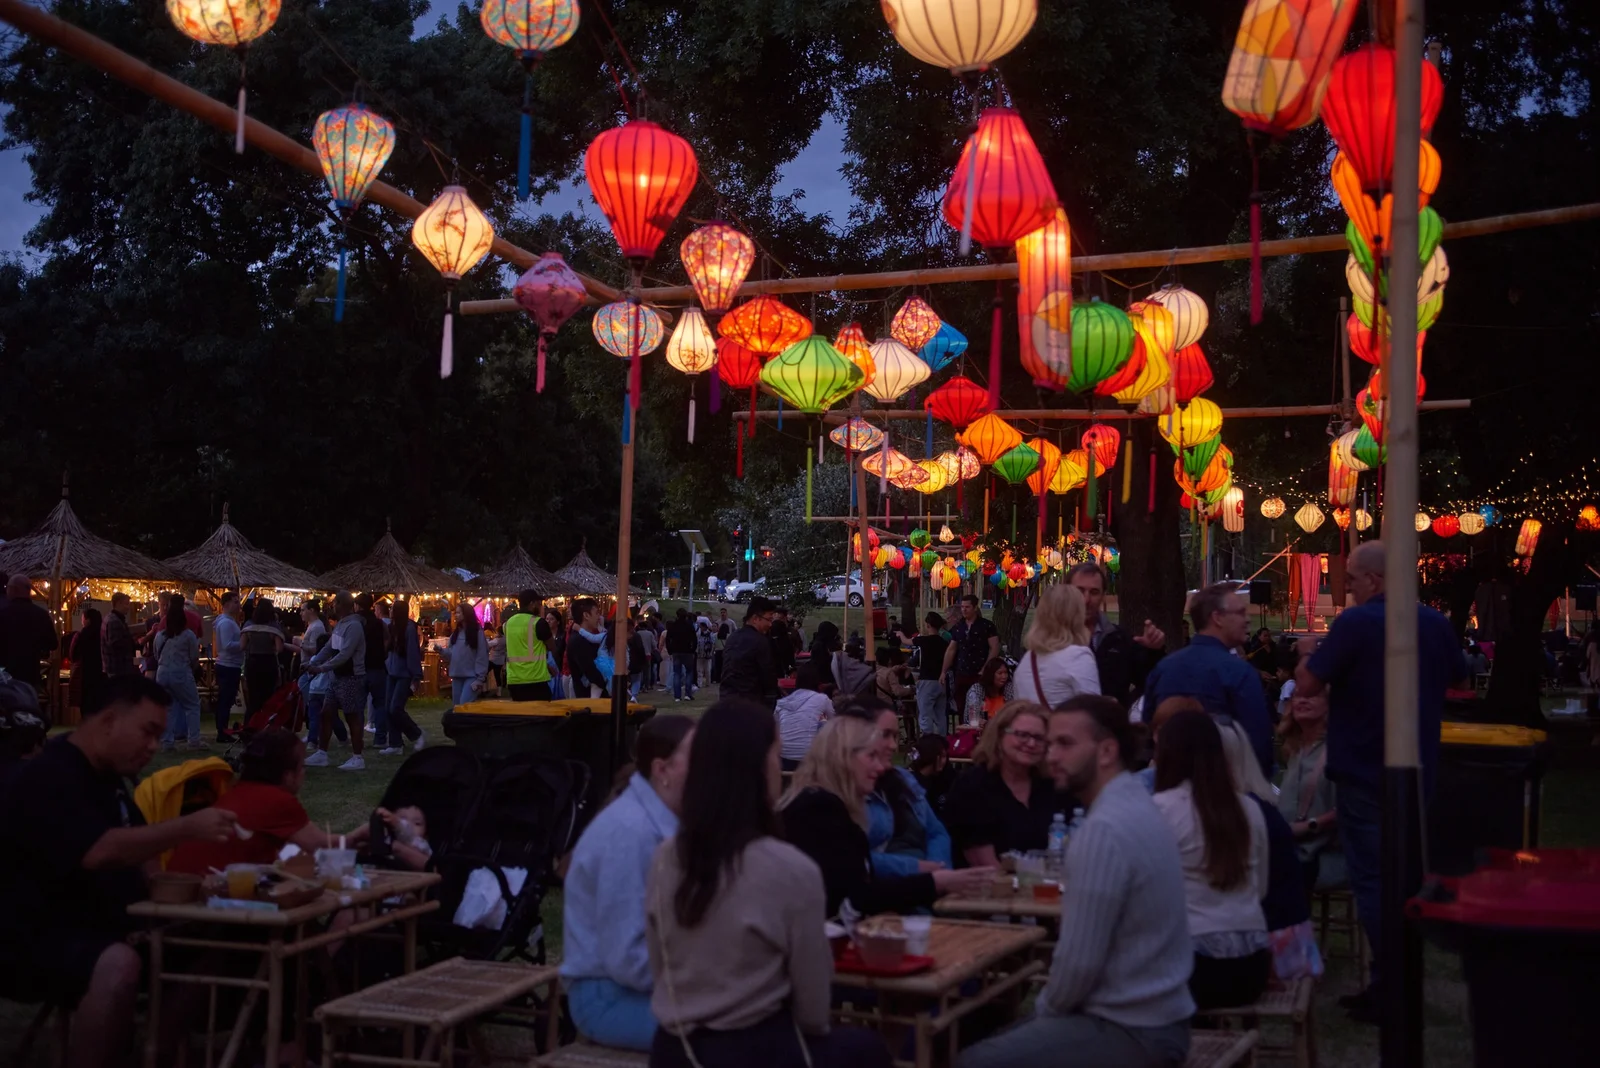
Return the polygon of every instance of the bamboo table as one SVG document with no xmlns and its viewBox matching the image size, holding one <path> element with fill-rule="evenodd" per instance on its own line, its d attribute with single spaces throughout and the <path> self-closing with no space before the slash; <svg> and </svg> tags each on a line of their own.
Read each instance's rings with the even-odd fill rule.
<svg viewBox="0 0 1600 1068">
<path fill-rule="evenodd" d="M 893 1031 L 908 1027 L 914 1039 L 914 1061 L 894 1060 L 897 1067 L 932 1068 L 935 1036 L 947 1031 L 950 1060 L 953 1064 L 959 1048 L 959 1023 L 969 1014 L 1011 992 L 1020 990 L 1033 976 L 1046 970 L 1044 962 L 1029 959 L 1032 947 L 1046 936 L 1041 928 L 939 918 L 933 921 L 928 952 L 936 964 L 927 972 L 896 978 L 881 978 L 849 973 L 835 975 L 835 988 L 846 1002 L 833 1013 L 840 1021 L 873 1025 L 894 1042 Z M 858 1008 L 848 1001 L 852 991 L 868 990 L 875 995 L 875 1004 Z M 976 980 L 977 990 L 963 994 L 963 987 Z"/>
<path fill-rule="evenodd" d="M 231 1068 L 239 1053 L 248 1024 L 263 991 L 266 995 L 265 1064 L 278 1065 L 281 1039 L 285 961 L 294 960 L 296 971 L 295 1035 L 302 1051 L 307 1014 L 307 954 L 330 944 L 402 923 L 405 973 L 415 970 L 417 918 L 439 908 L 439 902 L 423 900 L 424 893 L 442 880 L 437 873 L 371 871 L 372 886 L 366 890 L 324 891 L 320 898 L 297 908 L 277 911 L 212 909 L 201 903 L 172 906 L 143 901 L 129 906 L 129 915 L 149 921 L 149 1027 L 144 1053 L 144 1068 L 156 1068 L 160 1033 L 162 990 L 165 983 L 183 983 L 211 987 L 211 1006 L 207 1023 L 207 1064 L 215 1029 L 215 996 L 219 986 L 248 990 L 217 1068 Z M 163 954 L 169 945 L 224 952 L 261 954 L 262 960 L 253 977 L 189 974 L 166 971 Z M 338 931 L 320 930 L 318 924 L 346 908 L 373 907 L 375 913 Z M 209 937 L 177 936 L 168 931 L 184 924 L 207 924 Z M 398 906 L 384 911 L 383 900 L 400 897 Z M 245 940 L 252 932 L 265 932 L 267 941 Z M 229 939 L 217 929 L 239 931 L 240 940 Z"/>
<path fill-rule="evenodd" d="M 1059 898 L 1052 901 L 1039 900 L 1032 895 L 1031 890 L 1014 890 L 1008 893 L 950 896 L 938 899 L 932 907 L 935 913 L 949 916 L 983 918 L 1002 916 L 1016 919 L 1029 918 L 1058 926 L 1062 906 Z"/>
</svg>

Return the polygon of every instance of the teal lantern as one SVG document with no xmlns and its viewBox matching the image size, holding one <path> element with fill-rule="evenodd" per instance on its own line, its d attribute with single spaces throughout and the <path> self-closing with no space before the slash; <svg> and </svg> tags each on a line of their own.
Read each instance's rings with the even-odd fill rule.
<svg viewBox="0 0 1600 1068">
<path fill-rule="evenodd" d="M 992 466 L 994 472 L 1014 486 L 1023 481 L 1039 467 L 1040 459 L 1039 452 L 1024 443 L 1013 447 L 996 459 Z"/>
<path fill-rule="evenodd" d="M 660 316 L 650 307 L 628 301 L 618 301 L 604 306 L 595 313 L 592 323 L 593 334 L 601 346 L 618 358 L 629 359 L 636 355 L 642 356 L 654 351 L 664 339 L 664 327 Z"/>
<path fill-rule="evenodd" d="M 911 546 L 917 549 L 922 549 L 929 545 L 931 540 L 930 534 L 926 529 L 918 528 L 911 531 L 908 537 L 908 541 Z"/>
<path fill-rule="evenodd" d="M 819 414 L 861 386 L 864 378 L 862 370 L 844 356 L 826 339 L 818 335 L 813 335 L 791 345 L 767 363 L 760 372 L 760 384 L 802 413 Z"/>
<path fill-rule="evenodd" d="M 314 126 L 312 141 L 340 219 L 338 244 L 339 258 L 334 315 L 335 322 L 342 322 L 346 294 L 347 226 L 372 184 L 392 153 L 395 143 L 395 129 L 388 120 L 358 103 L 322 112 Z"/>
<path fill-rule="evenodd" d="M 969 346 L 967 337 L 946 321 L 941 326 L 938 332 L 916 353 L 929 367 L 931 372 L 938 372 L 963 355 Z"/>
<path fill-rule="evenodd" d="M 1377 468 L 1387 462 L 1386 447 L 1377 442 L 1368 427 L 1364 425 L 1357 430 L 1351 446 L 1351 452 L 1354 458 L 1366 465 L 1367 469 Z"/>
</svg>

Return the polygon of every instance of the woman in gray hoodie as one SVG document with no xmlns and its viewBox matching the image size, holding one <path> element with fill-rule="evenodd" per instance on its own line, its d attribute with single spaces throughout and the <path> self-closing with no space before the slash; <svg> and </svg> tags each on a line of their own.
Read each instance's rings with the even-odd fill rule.
<svg viewBox="0 0 1600 1068">
<path fill-rule="evenodd" d="M 308 664 L 306 670 L 313 675 L 333 673 L 333 686 L 323 707 L 320 725 L 319 751 L 306 758 L 306 766 L 328 766 L 327 750 L 335 717 L 342 711 L 349 726 L 353 755 L 341 766 L 340 770 L 365 770 L 363 722 L 366 699 L 365 677 L 366 639 L 364 622 L 356 611 L 354 599 L 348 591 L 340 591 L 334 597 L 334 614 L 337 620 L 331 639 Z"/>
</svg>

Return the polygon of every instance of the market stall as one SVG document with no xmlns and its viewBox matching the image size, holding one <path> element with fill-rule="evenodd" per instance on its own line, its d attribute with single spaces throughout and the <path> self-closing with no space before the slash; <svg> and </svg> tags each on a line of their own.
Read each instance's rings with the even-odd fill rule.
<svg viewBox="0 0 1600 1068">
<path fill-rule="evenodd" d="M 229 521 L 228 506 L 224 504 L 221 524 L 205 542 L 191 550 L 168 559 L 168 565 L 196 579 L 208 593 L 229 590 L 248 591 L 258 596 L 269 598 L 279 607 L 289 607 L 310 592 L 326 592 L 329 588 L 316 575 L 275 558 L 255 547 Z"/>
<path fill-rule="evenodd" d="M 468 583 L 469 589 L 484 598 L 492 607 L 498 623 L 499 614 L 515 603 L 522 592 L 532 590 L 544 601 L 563 605 L 572 597 L 582 595 L 585 591 L 575 583 L 548 571 L 538 565 L 519 542 L 495 567 Z"/>
<path fill-rule="evenodd" d="M 615 601 L 619 584 L 618 578 L 599 568 L 586 553 L 586 545 L 562 568 L 555 572 L 555 577 L 572 585 L 584 595 Z M 629 585 L 630 600 L 647 596 L 647 591 Z"/>
</svg>

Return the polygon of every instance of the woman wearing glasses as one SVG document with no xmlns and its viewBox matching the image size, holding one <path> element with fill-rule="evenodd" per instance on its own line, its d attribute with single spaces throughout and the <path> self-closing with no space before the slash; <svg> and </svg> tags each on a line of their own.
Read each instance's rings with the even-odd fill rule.
<svg viewBox="0 0 1600 1068">
<path fill-rule="evenodd" d="M 1003 853 L 1046 849 L 1050 823 L 1057 812 L 1070 816 L 1077 804 L 1068 792 L 1058 790 L 1045 770 L 1048 710 L 1042 705 L 1014 700 L 1000 709 L 987 724 L 973 754 L 972 765 L 953 782 L 945 804 L 946 821 L 957 848 L 957 856 L 971 866 L 994 867 Z"/>
</svg>

